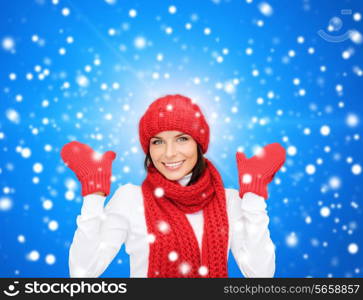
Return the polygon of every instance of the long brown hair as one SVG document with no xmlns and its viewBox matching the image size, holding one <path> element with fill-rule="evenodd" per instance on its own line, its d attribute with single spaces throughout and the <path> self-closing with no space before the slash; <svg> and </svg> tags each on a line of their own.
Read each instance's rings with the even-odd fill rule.
<svg viewBox="0 0 363 300">
<path fill-rule="evenodd" d="M 204 158 L 201 146 L 197 143 L 197 154 L 198 156 L 197 161 L 195 165 L 192 170 L 192 175 L 190 180 L 187 186 L 191 185 L 196 182 L 203 173 L 206 167 L 206 162 Z M 149 150 L 147 154 L 145 157 L 144 163 L 144 167 L 147 173 L 148 165 L 153 162 L 152 161 L 150 154 Z"/>
</svg>

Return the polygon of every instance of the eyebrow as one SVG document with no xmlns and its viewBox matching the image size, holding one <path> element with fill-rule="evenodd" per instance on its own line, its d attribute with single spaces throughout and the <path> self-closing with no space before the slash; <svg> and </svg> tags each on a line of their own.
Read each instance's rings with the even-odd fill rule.
<svg viewBox="0 0 363 300">
<path fill-rule="evenodd" d="M 177 135 L 174 137 L 178 137 L 184 135 L 188 135 L 184 133 L 182 133 Z M 161 137 L 155 136 L 153 137 L 151 138 L 163 139 Z"/>
</svg>

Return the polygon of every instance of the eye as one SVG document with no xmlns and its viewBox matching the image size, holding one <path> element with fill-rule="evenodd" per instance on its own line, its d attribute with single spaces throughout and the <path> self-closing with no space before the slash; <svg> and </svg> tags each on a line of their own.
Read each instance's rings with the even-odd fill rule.
<svg viewBox="0 0 363 300">
<path fill-rule="evenodd" d="M 180 139 L 182 139 L 182 141 L 187 141 L 188 139 L 188 138 L 184 136 L 179 138 Z"/>
<path fill-rule="evenodd" d="M 158 140 L 151 141 L 153 142 L 151 143 L 155 145 L 158 144 L 158 142 L 162 141 L 158 139 Z"/>
</svg>

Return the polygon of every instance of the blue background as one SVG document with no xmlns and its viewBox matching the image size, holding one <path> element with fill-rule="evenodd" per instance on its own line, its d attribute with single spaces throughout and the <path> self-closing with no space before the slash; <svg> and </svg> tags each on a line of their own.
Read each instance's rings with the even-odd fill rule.
<svg viewBox="0 0 363 300">
<path fill-rule="evenodd" d="M 350 29 L 362 32 L 362 22 L 359 17 L 363 12 L 362 1 L 310 1 L 306 0 L 256 1 L 237 0 L 161 1 L 85 1 L 16 0 L 0 3 L 0 145 L 0 277 L 68 277 L 68 254 L 82 202 L 80 187 L 74 175 L 61 161 L 59 151 L 64 144 L 74 139 L 88 144 L 100 152 L 112 150 L 118 154 L 113 166 L 114 179 L 111 194 L 121 185 L 129 182 L 140 185 L 145 176 L 143 166 L 144 156 L 139 144 L 137 128 L 139 119 L 149 103 L 161 95 L 180 93 L 195 99 L 204 111 L 211 128 L 211 142 L 206 156 L 214 162 L 221 174 L 226 187 L 238 188 L 235 153 L 239 148 L 251 157 L 258 146 L 279 141 L 288 151 L 287 162 L 269 186 L 268 210 L 271 236 L 276 246 L 276 277 L 362 277 L 363 266 L 362 243 L 362 126 L 360 121 L 362 110 L 362 51 L 361 36 L 336 43 L 328 42 L 316 33 L 321 29 L 335 37 Z M 101 277 L 129 277 L 129 259 L 123 248 Z M 229 274 L 232 278 L 242 276 L 230 254 Z M 342 24 L 334 23 L 330 33 L 327 27 L 333 17 L 338 17 Z M 260 9 L 261 3 L 268 3 L 272 9 L 271 14 Z M 47 263 L 47 255 L 53 255 L 55 263 Z M 170 13 L 169 6 L 176 6 L 176 13 Z M 342 9 L 351 9 L 351 14 L 342 14 Z M 136 11 L 136 17 L 129 16 L 132 9 Z M 69 9 L 69 15 L 63 13 L 65 8 Z"/>
</svg>

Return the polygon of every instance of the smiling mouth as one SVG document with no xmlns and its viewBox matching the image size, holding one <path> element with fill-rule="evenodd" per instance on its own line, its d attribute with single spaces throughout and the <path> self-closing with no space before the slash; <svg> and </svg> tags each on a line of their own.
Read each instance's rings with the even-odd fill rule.
<svg viewBox="0 0 363 300">
<path fill-rule="evenodd" d="M 170 170 L 174 170 L 178 169 L 182 166 L 185 161 L 184 159 L 183 161 L 181 161 L 174 163 L 163 163 L 163 165 L 164 165 L 166 169 Z"/>
</svg>

